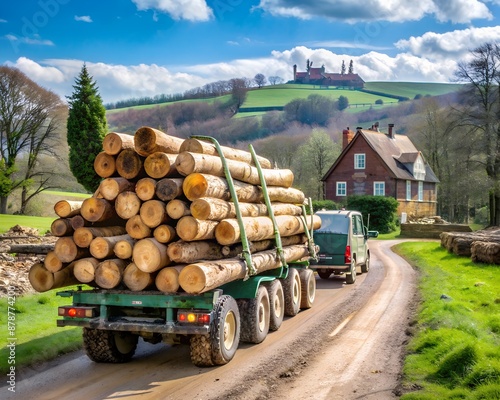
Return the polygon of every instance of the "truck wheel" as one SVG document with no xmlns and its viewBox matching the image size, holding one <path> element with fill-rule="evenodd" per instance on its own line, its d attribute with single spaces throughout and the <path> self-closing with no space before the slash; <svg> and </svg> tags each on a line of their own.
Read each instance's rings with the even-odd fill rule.
<svg viewBox="0 0 500 400">
<path fill-rule="evenodd" d="M 308 309 L 312 307 L 315 298 L 316 286 L 316 280 L 313 271 L 309 269 L 301 269 L 299 273 L 301 284 L 301 300 L 300 309 Z"/>
<path fill-rule="evenodd" d="M 256 298 L 250 299 L 242 299 L 238 301 L 239 309 L 241 317 L 241 340 L 245 342 L 254 343 L 261 343 L 266 337 L 268 333 L 270 324 L 270 306 L 268 293 L 265 287 L 261 285 L 258 289 Z"/>
<path fill-rule="evenodd" d="M 240 317 L 238 307 L 236 302 L 231 296 L 225 295 L 220 297 L 218 301 L 215 305 L 212 313 L 213 317 L 210 323 L 210 333 L 208 336 L 204 335 L 192 335 L 190 342 L 190 350 L 192 363 L 197 366 L 202 367 L 227 364 L 234 356 L 239 344 L 240 336 Z"/>
<path fill-rule="evenodd" d="M 370 265 L 370 257 L 369 253 L 367 253 L 365 261 L 365 263 L 361 265 L 361 270 L 363 273 L 367 273 L 369 271 Z"/>
<path fill-rule="evenodd" d="M 296 268 L 289 268 L 288 277 L 282 280 L 285 302 L 285 316 L 294 316 L 298 313 L 300 309 L 301 299 L 301 284 L 299 274 Z"/>
<path fill-rule="evenodd" d="M 329 278 L 331 275 L 331 270 L 318 269 L 317 272 L 320 278 L 323 279 L 329 279 Z"/>
<path fill-rule="evenodd" d="M 284 311 L 285 309 L 283 288 L 280 279 L 276 279 L 271 282 L 265 282 L 264 285 L 268 291 L 270 304 L 270 321 L 269 328 L 272 332 L 278 330 L 282 323 L 284 318 Z"/>
<path fill-rule="evenodd" d="M 100 363 L 121 363 L 130 361 L 134 354 L 138 343 L 138 335 L 126 332 L 111 331 L 87 328 L 83 328 L 83 346 L 87 355 L 92 361 Z"/>
<path fill-rule="evenodd" d="M 350 272 L 348 273 L 346 273 L 346 283 L 349 284 L 354 284 L 356 280 L 356 262 L 354 258 L 353 257 L 350 267 Z"/>
</svg>

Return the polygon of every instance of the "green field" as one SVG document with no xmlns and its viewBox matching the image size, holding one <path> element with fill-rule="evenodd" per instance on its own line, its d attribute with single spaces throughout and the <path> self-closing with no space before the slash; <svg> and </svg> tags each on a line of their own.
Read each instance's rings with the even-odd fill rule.
<svg viewBox="0 0 500 400">
<path fill-rule="evenodd" d="M 419 94 L 423 96 L 429 95 L 432 96 L 436 96 L 458 91 L 464 85 L 448 83 L 400 82 L 367 82 L 365 85 L 365 89 L 373 91 L 381 92 L 392 95 L 406 97 L 412 99 Z"/>
<path fill-rule="evenodd" d="M 39 233 L 43 235 L 50 230 L 51 225 L 55 218 L 56 217 L 44 217 L 30 216 L 14 215 L 0 214 L 0 235 L 10 230 L 13 226 L 19 225 L 24 227 L 28 227 L 37 229 Z"/>
</svg>

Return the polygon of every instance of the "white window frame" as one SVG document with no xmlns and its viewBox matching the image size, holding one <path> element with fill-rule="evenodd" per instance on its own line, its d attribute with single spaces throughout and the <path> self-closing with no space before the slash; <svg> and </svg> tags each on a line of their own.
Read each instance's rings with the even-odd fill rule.
<svg viewBox="0 0 500 400">
<path fill-rule="evenodd" d="M 424 182 L 420 181 L 418 183 L 418 201 L 423 201 L 423 183 Z"/>
<path fill-rule="evenodd" d="M 408 180 L 406 182 L 406 199 L 407 201 L 411 201 L 412 198 L 411 193 L 411 182 L 412 181 Z"/>
<path fill-rule="evenodd" d="M 344 181 L 339 181 L 337 182 L 336 183 L 336 196 L 342 197 L 347 196 L 347 183 Z M 343 186 L 343 191 L 342 189 Z"/>
<path fill-rule="evenodd" d="M 366 155 L 363 153 L 356 153 L 358 154 L 354 154 L 354 169 L 365 169 L 366 167 Z"/>
<path fill-rule="evenodd" d="M 376 196 L 385 196 L 385 182 L 383 181 L 375 181 L 373 184 L 373 195 Z M 382 192 L 384 193 L 379 193 Z"/>
</svg>

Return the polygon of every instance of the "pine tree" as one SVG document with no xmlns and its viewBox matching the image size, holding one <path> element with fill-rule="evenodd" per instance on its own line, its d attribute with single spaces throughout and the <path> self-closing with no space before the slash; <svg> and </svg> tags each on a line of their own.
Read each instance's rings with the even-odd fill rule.
<svg viewBox="0 0 500 400">
<path fill-rule="evenodd" d="M 353 60 L 350 60 L 349 68 L 348 70 L 348 74 L 352 74 L 354 73 L 353 68 Z"/>
<path fill-rule="evenodd" d="M 343 75 L 345 74 L 345 70 L 346 70 L 344 59 L 342 62 L 341 69 L 341 74 Z"/>
<path fill-rule="evenodd" d="M 95 82 L 88 72 L 85 63 L 79 75 L 75 80 L 74 91 L 72 95 L 67 97 L 69 104 L 69 114 L 67 124 L 67 141 L 70 148 L 69 153 L 69 162 L 71 171 L 77 180 L 84 188 L 90 192 L 94 192 L 97 188 L 101 179 L 95 172 L 93 167 L 95 157 L 102 149 L 102 143 L 107 130 L 107 121 L 105 115 L 105 110 Z"/>
</svg>

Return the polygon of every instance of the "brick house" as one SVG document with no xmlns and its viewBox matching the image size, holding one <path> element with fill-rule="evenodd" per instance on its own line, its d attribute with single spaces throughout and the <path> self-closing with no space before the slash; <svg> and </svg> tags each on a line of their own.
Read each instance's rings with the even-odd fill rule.
<svg viewBox="0 0 500 400">
<path fill-rule="evenodd" d="M 358 128 L 356 132 L 347 129 L 343 131 L 342 143 L 343 149 L 340 155 L 322 179 L 324 186 L 325 198 L 337 202 L 342 202 L 350 195 L 378 195 L 394 197 L 399 203 L 398 215 L 404 213 L 420 217 L 437 215 L 437 186 L 439 180 L 425 160 L 421 152 L 417 150 L 408 137 L 393 133 L 393 124 L 390 123 L 387 134 L 380 132 L 376 124 L 370 129 Z"/>
<path fill-rule="evenodd" d="M 352 73 L 351 74 L 347 73 L 342 74 L 340 73 L 329 73 L 325 72 L 325 67 L 323 66 L 319 68 L 313 68 L 308 62 L 307 71 L 303 72 L 297 72 L 297 65 L 293 65 L 293 81 L 296 83 L 309 84 L 313 84 L 325 86 L 331 86 L 355 88 L 363 88 L 365 82 L 358 74 Z"/>
</svg>

